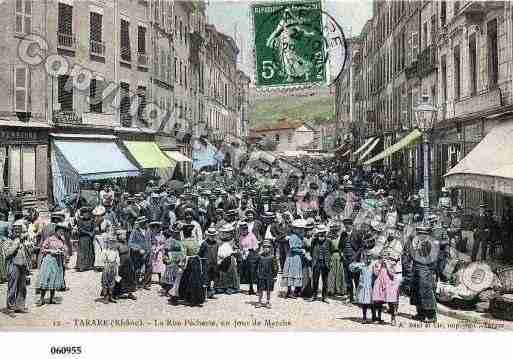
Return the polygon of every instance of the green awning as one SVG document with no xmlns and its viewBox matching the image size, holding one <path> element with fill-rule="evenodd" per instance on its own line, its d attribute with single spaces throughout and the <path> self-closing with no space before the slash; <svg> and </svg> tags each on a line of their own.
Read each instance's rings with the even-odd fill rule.
<svg viewBox="0 0 513 359">
<path fill-rule="evenodd" d="M 380 139 L 378 136 L 366 150 L 359 159 L 360 162 L 364 160 L 372 151 L 375 147 L 380 141 Z"/>
<path fill-rule="evenodd" d="M 371 137 L 361 146 L 352 154 L 356 155 L 359 154 L 361 152 L 375 140 L 375 137 Z"/>
<path fill-rule="evenodd" d="M 162 151 L 155 142 L 135 141 L 124 141 L 123 143 L 127 149 L 137 162 L 141 168 L 145 169 L 164 168 L 172 167 L 173 165 L 169 158 Z"/>
<path fill-rule="evenodd" d="M 383 159 L 388 157 L 394 153 L 412 145 L 412 144 L 416 143 L 418 139 L 422 137 L 421 130 L 415 129 L 410 133 L 399 141 L 393 145 L 384 150 L 384 151 L 365 162 L 364 165 L 369 165 L 375 162 Z"/>
</svg>

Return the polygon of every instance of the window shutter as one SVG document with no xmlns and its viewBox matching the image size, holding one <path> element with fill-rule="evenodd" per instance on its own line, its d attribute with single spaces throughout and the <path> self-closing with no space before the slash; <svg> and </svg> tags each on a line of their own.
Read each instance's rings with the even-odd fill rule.
<svg viewBox="0 0 513 359">
<path fill-rule="evenodd" d="M 47 197 L 48 177 L 47 155 L 48 147 L 47 145 L 38 145 L 36 148 L 36 194 L 39 198 L 43 197 Z"/>
<path fill-rule="evenodd" d="M 27 95 L 28 69 L 24 67 L 16 67 L 15 70 L 15 112 L 27 112 L 27 104 L 28 100 Z"/>
</svg>

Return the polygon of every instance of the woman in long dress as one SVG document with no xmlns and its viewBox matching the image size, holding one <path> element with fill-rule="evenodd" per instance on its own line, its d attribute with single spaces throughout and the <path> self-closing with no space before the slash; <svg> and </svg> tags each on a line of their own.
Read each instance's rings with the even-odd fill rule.
<svg viewBox="0 0 513 359">
<path fill-rule="evenodd" d="M 4 248 L 8 240 L 8 226 L 9 226 L 8 222 L 5 222 L 1 221 L 0 224 L 0 284 L 6 282 L 7 280 L 7 262 L 5 256 L 5 250 Z"/>
<path fill-rule="evenodd" d="M 82 207 L 79 213 L 79 217 L 77 222 L 78 242 L 77 265 L 77 269 L 79 272 L 86 271 L 93 269 L 94 263 L 94 223 L 91 217 L 91 208 L 87 207 Z"/>
<path fill-rule="evenodd" d="M 56 304 L 54 298 L 56 290 L 60 290 L 65 287 L 63 266 L 64 262 L 64 257 L 67 252 L 67 249 L 65 243 L 65 232 L 68 227 L 62 223 L 56 224 L 56 233 L 47 239 L 42 244 L 41 249 L 43 257 L 39 276 L 40 300 L 36 305 L 41 306 L 45 304 L 45 295 L 48 289 L 50 292 L 50 299 L 49 304 Z"/>
<path fill-rule="evenodd" d="M 204 303 L 206 298 L 204 287 L 204 280 L 201 260 L 198 254 L 200 249 L 200 244 L 198 241 L 196 236 L 184 236 L 183 244 L 186 252 L 186 262 L 185 269 L 181 278 L 179 286 L 179 294 L 190 306 L 198 306 Z M 184 228 L 184 232 L 188 232 L 186 226 L 193 226 L 190 224 L 185 224 Z"/>
<path fill-rule="evenodd" d="M 122 231 L 117 231 L 116 234 L 118 242 L 117 245 L 117 249 L 119 254 L 120 262 L 118 270 L 118 281 L 116 281 L 113 291 L 113 298 L 116 299 L 123 295 L 127 295 L 128 299 L 134 300 L 138 299 L 133 294 L 137 289 L 137 277 L 134 263 L 131 256 L 130 249 L 127 243 L 126 232 Z"/>
<path fill-rule="evenodd" d="M 292 233 L 287 236 L 289 244 L 289 250 L 285 262 L 282 277 L 282 286 L 287 286 L 287 298 L 295 299 L 298 291 L 302 288 L 303 282 L 302 254 L 304 254 L 303 245 L 303 239 L 304 227 L 306 223 L 305 221 L 300 219 L 301 220 L 295 220 L 292 224 Z"/>
<path fill-rule="evenodd" d="M 234 230 L 233 225 L 227 224 L 220 228 L 222 243 L 219 248 L 218 253 L 219 275 L 218 281 L 215 284 L 215 289 L 217 294 L 224 293 L 230 295 L 240 292 L 240 280 L 236 257 L 236 251 L 239 249 L 234 247 Z"/>
<path fill-rule="evenodd" d="M 347 289 L 345 278 L 344 266 L 342 260 L 342 256 L 339 247 L 340 240 L 342 235 L 348 236 L 346 232 L 340 233 L 341 226 L 337 223 L 333 223 L 330 227 L 330 231 L 327 238 L 333 242 L 330 264 L 330 269 L 328 277 L 328 295 L 337 296 L 342 296 L 346 295 Z"/>
</svg>

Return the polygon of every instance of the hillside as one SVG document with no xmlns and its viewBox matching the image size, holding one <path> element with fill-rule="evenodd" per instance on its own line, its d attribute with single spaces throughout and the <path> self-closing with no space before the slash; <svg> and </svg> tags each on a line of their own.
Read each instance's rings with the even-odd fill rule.
<svg viewBox="0 0 513 359">
<path fill-rule="evenodd" d="M 271 96 L 255 96 L 250 107 L 249 116 L 251 127 L 268 123 L 273 123 L 282 118 L 287 118 L 291 120 L 323 122 L 332 120 L 335 116 L 334 97 L 327 91 L 322 90 L 317 92 L 291 94 L 287 93 L 276 93 Z"/>
</svg>

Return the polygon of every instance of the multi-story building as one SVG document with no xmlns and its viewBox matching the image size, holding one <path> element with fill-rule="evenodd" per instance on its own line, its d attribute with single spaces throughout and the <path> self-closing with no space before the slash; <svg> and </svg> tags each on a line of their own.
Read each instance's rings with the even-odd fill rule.
<svg viewBox="0 0 513 359">
<path fill-rule="evenodd" d="M 381 139 L 371 155 L 380 152 L 413 130 L 415 126 L 414 111 L 422 96 L 428 96 L 437 110 L 436 126 L 430 137 L 431 142 L 429 158 L 430 184 L 434 200 L 445 183 L 444 175 L 478 144 L 496 123 L 494 119 L 506 110 L 513 102 L 511 87 L 513 82 L 511 7 L 513 3 L 502 1 L 375 1 L 372 15 L 359 36 L 359 48 L 353 44 L 352 79 L 348 84 L 352 89 L 346 90 L 347 78 L 342 76 L 337 87 L 337 113 L 339 122 L 345 122 L 343 114 L 347 114 L 347 92 L 352 91 L 350 118 L 355 129 L 354 149 L 372 137 Z M 373 164 L 389 170 L 395 170 L 406 180 L 410 194 L 423 186 L 423 158 L 422 145 L 405 148 Z M 455 192 L 455 197 L 464 207 L 473 207 L 482 199 L 492 203 L 493 194 L 474 189 L 464 189 Z"/>
<path fill-rule="evenodd" d="M 138 0 L 90 1 L 54 0 L 46 1 L 10 0 L 0 3 L 0 10 L 6 15 L 0 22 L 3 44 L 0 74 L 4 84 L 0 90 L 0 185 L 9 187 L 12 193 L 23 191 L 32 192 L 41 200 L 51 199 L 56 187 L 55 178 L 63 177 L 58 186 L 68 193 L 77 189 L 76 183 L 56 173 L 56 164 L 68 162 L 53 143 L 57 141 L 77 141 L 99 140 L 117 144 L 119 159 L 124 158 L 126 164 L 140 164 L 138 174 L 167 177 L 162 150 L 178 150 L 190 156 L 190 145 L 194 127 L 211 119 L 212 102 L 217 105 L 217 127 L 240 133 L 247 111 L 246 101 L 248 88 L 245 78 L 236 68 L 237 47 L 230 37 L 216 31 L 211 35 L 216 47 L 208 46 L 207 30 L 204 1 Z M 142 164 L 138 157 L 142 151 L 142 142 L 154 149 L 162 161 Z M 77 174 L 73 167 L 68 173 L 86 182 L 116 175 Z M 34 34 L 39 46 L 25 46 L 27 34 Z M 119 170 L 118 177 L 137 174 L 132 169 Z M 205 76 L 215 70 L 216 82 Z M 160 167 L 158 172 L 148 167 L 153 165 Z"/>
</svg>

